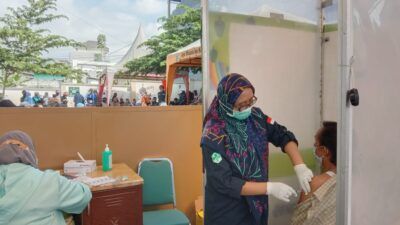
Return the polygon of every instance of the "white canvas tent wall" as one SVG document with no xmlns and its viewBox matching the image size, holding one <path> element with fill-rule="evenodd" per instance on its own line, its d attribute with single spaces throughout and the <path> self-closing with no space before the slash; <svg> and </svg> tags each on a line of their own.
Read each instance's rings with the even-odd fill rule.
<svg viewBox="0 0 400 225">
<path fill-rule="evenodd" d="M 130 47 L 123 57 L 117 62 L 115 66 L 115 70 L 124 70 L 124 66 L 127 62 L 141 57 L 146 55 L 150 53 L 150 51 L 145 47 L 144 46 L 140 47 L 139 46 L 146 41 L 146 37 L 143 29 L 141 25 L 140 25 L 138 29 L 137 34 Z"/>
</svg>

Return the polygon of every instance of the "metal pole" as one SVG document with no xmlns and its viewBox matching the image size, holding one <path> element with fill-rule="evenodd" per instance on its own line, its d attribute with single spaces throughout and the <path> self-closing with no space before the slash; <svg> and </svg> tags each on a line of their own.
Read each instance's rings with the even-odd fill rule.
<svg viewBox="0 0 400 225">
<path fill-rule="evenodd" d="M 340 52 L 339 56 L 340 68 L 340 116 L 338 126 L 338 157 L 337 174 L 338 178 L 337 189 L 337 219 L 336 224 L 345 225 L 351 225 L 352 179 L 352 111 L 347 104 L 346 92 L 351 88 L 351 70 L 353 55 L 353 37 L 352 33 L 353 29 L 352 24 L 352 0 L 339 0 L 339 16 L 338 20 L 339 30 Z"/>
<path fill-rule="evenodd" d="M 168 19 L 170 16 L 171 2 L 171 0 L 167 0 L 168 2 Z"/>
<path fill-rule="evenodd" d="M 210 77 L 209 65 L 210 61 L 209 60 L 209 41 L 210 43 L 209 34 L 209 29 L 208 0 L 201 0 L 202 20 L 202 35 L 201 39 L 202 57 L 202 73 L 203 77 L 202 84 L 203 89 L 202 93 L 203 111 L 203 118 L 204 118 L 208 109 L 209 105 L 208 99 L 210 80 L 209 75 Z M 204 164 L 202 165 L 203 171 L 203 177 L 202 181 L 203 187 L 202 186 L 203 197 L 203 201 L 205 205 L 205 188 L 207 180 L 206 179 L 206 172 L 204 168 Z"/>
<path fill-rule="evenodd" d="M 323 8 L 324 10 L 324 8 L 322 0 L 319 6 L 320 6 L 320 18 L 319 22 L 320 30 L 320 41 L 321 39 L 320 48 L 320 97 L 320 126 L 321 126 L 324 120 L 324 105 L 325 89 L 324 91 L 325 86 L 324 71 L 325 49 L 326 45 L 325 44 L 324 15 Z"/>
<path fill-rule="evenodd" d="M 203 101 L 203 117 L 205 116 L 207 111 L 210 104 L 210 102 L 208 102 L 208 98 L 210 86 L 210 71 L 209 62 L 210 64 L 209 57 L 209 41 L 210 43 L 209 34 L 209 30 L 208 9 L 208 0 L 203 0 L 201 1 L 202 13 L 202 36 L 201 40 L 202 40 L 201 46 L 202 50 L 202 63 L 203 85 L 203 90 L 202 95 Z"/>
</svg>

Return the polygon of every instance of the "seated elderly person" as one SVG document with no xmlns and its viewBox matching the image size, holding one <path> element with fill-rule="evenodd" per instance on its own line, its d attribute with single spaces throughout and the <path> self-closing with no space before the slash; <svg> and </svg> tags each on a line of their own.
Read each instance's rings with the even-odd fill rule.
<svg viewBox="0 0 400 225">
<path fill-rule="evenodd" d="M 307 195 L 303 193 L 301 195 L 292 220 L 291 225 L 336 225 L 336 153 L 337 131 L 337 126 L 336 122 L 324 122 L 322 129 L 321 127 L 315 136 L 315 155 L 322 167 L 322 173 L 319 175 L 313 178 L 310 184 L 312 192 Z"/>
<path fill-rule="evenodd" d="M 42 171 L 38 169 L 38 161 L 32 139 L 25 133 L 21 131 L 11 131 L 0 137 L 0 225 L 22 225 L 26 224 L 35 225 L 65 225 L 63 213 L 70 213 L 77 214 L 82 212 L 86 207 L 92 197 L 89 187 L 81 183 L 71 181 L 53 171 Z"/>
</svg>

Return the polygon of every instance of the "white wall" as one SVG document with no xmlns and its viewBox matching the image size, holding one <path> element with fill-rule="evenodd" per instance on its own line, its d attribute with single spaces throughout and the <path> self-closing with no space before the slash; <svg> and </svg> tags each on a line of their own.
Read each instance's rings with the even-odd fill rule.
<svg viewBox="0 0 400 225">
<path fill-rule="evenodd" d="M 230 72 L 235 72 L 245 75 L 254 85 L 256 90 L 255 94 L 258 98 L 257 106 L 261 108 L 265 113 L 294 132 L 300 143 L 300 148 L 309 148 L 313 146 L 315 131 L 319 128 L 320 120 L 320 55 L 319 34 L 313 32 L 283 28 L 261 26 L 242 24 L 232 24 L 230 31 Z"/>
<path fill-rule="evenodd" d="M 324 71 L 323 75 L 324 79 L 323 110 L 323 120 L 330 121 L 338 121 L 338 108 L 339 100 L 338 102 L 339 94 L 339 70 L 338 55 L 339 51 L 338 46 L 338 31 L 325 33 L 325 36 L 330 40 L 324 44 Z"/>
</svg>

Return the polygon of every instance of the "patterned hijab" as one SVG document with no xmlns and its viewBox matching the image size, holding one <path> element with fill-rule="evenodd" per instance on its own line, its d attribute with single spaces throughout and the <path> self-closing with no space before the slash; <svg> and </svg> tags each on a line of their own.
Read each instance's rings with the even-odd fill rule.
<svg viewBox="0 0 400 225">
<path fill-rule="evenodd" d="M 21 131 L 16 130 L 8 132 L 0 137 L 0 165 L 5 165 L 15 163 L 22 163 L 33 167 L 38 169 L 38 160 L 36 154 L 34 145 L 32 140 L 29 135 Z M 21 142 L 24 146 L 12 143 L 6 143 L 10 140 L 15 140 Z"/>
<path fill-rule="evenodd" d="M 245 120 L 238 120 L 227 115 L 232 113 L 234 105 L 244 89 L 251 88 L 255 93 L 255 90 L 251 83 L 243 76 L 239 74 L 229 74 L 222 79 L 218 86 L 217 95 L 214 99 L 205 118 L 203 126 L 203 134 L 201 142 L 201 146 L 206 146 L 225 155 L 234 169 L 240 174 L 240 178 L 247 181 L 264 182 L 268 181 L 268 175 L 267 171 L 268 165 L 267 159 L 268 151 L 268 145 L 266 131 L 260 123 L 261 114 L 261 110 L 253 107 L 251 116 Z M 245 197 L 249 205 L 251 212 L 254 217 L 257 224 L 266 224 L 268 216 L 268 197 L 266 196 L 247 196 Z"/>
</svg>

